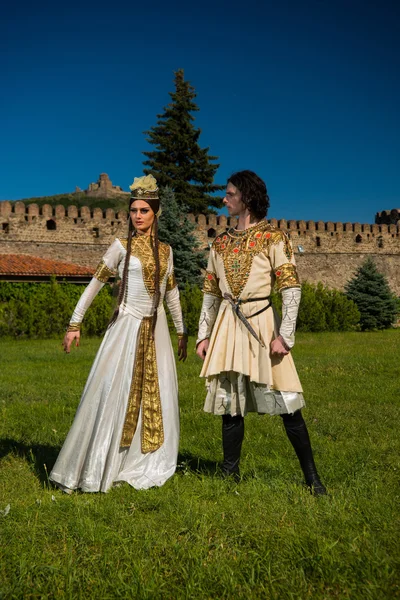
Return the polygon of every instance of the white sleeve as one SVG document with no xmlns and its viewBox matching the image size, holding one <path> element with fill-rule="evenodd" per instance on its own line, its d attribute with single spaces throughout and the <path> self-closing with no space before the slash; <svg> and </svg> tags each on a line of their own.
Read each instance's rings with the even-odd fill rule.
<svg viewBox="0 0 400 600">
<path fill-rule="evenodd" d="M 196 347 L 202 340 L 210 338 L 211 334 L 218 312 L 222 299 L 208 293 L 204 293 L 203 302 L 199 322 L 198 337 L 196 343 Z"/>
<path fill-rule="evenodd" d="M 186 334 L 186 328 L 184 323 L 180 301 L 179 289 L 177 283 L 174 272 L 173 257 L 173 252 L 171 247 L 170 250 L 169 262 L 165 298 L 166 303 L 178 335 Z"/>
<path fill-rule="evenodd" d="M 111 276 L 115 275 L 120 261 L 123 255 L 123 249 L 119 240 L 115 240 L 108 249 L 97 267 L 95 274 L 83 293 L 76 306 L 70 321 L 70 328 L 78 329 L 83 320 L 86 311 L 90 306 L 96 296 Z"/>
<path fill-rule="evenodd" d="M 178 334 L 186 334 L 186 329 L 183 318 L 181 306 L 180 302 L 179 291 L 177 286 L 165 293 L 165 299 L 175 327 Z"/>
<path fill-rule="evenodd" d="M 301 297 L 301 288 L 294 287 L 281 289 L 282 301 L 282 319 L 279 331 L 280 335 L 283 339 L 288 348 L 293 348 L 295 341 L 295 336 L 296 324 L 299 308 Z"/>
<path fill-rule="evenodd" d="M 117 238 L 111 245 L 106 252 L 97 267 L 94 277 L 103 283 L 106 283 L 110 277 L 115 275 L 119 264 L 125 254 L 125 252 L 121 243 Z"/>
<path fill-rule="evenodd" d="M 95 297 L 105 284 L 94 277 L 93 278 L 84 291 L 79 300 L 76 306 L 70 321 L 70 326 L 77 326 L 76 329 L 79 329 L 78 325 L 82 323 L 86 311 L 90 306 Z"/>
<path fill-rule="evenodd" d="M 211 247 L 207 268 L 205 275 L 203 287 L 203 302 L 199 322 L 198 336 L 196 346 L 205 339 L 210 338 L 211 334 L 218 312 L 222 299 L 222 294 L 219 285 L 219 280 L 217 272 L 217 267 L 215 257 L 215 251 Z"/>
</svg>

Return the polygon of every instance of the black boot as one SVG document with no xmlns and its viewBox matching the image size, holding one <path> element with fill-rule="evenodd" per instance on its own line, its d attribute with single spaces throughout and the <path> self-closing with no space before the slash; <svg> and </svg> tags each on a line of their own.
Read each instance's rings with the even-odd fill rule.
<svg viewBox="0 0 400 600">
<path fill-rule="evenodd" d="M 235 416 L 227 415 L 223 415 L 222 420 L 222 434 L 224 461 L 223 462 L 222 469 L 224 476 L 233 476 L 237 482 L 240 478 L 239 465 L 241 452 L 241 448 L 244 435 L 244 418 L 240 415 Z"/>
<path fill-rule="evenodd" d="M 286 432 L 299 460 L 305 479 L 307 485 L 310 489 L 311 493 L 317 496 L 327 494 L 326 489 L 320 480 L 314 460 L 309 436 L 307 428 L 300 409 L 292 415 L 288 414 L 281 415 L 282 417 Z"/>
</svg>

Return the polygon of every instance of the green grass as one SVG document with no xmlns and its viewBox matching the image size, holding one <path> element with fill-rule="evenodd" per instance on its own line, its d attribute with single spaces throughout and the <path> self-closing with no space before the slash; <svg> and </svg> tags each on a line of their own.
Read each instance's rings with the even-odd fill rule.
<svg viewBox="0 0 400 600">
<path fill-rule="evenodd" d="M 321 476 L 329 491 L 329 497 L 313 498 L 303 486 L 301 472 L 278 417 L 247 416 L 242 465 L 243 481 L 238 485 L 220 478 L 216 463 L 221 460 L 220 419 L 202 412 L 204 382 L 198 378 L 200 365 L 192 350 L 186 365 L 179 365 L 181 420 L 181 441 L 178 473 L 161 488 L 138 492 L 126 485 L 105 494 L 76 494 L 68 496 L 48 486 L 47 476 L 70 425 L 99 341 L 87 338 L 69 357 L 61 352 L 60 341 L 0 341 L 0 511 L 10 504 L 10 513 L 0 517 L 0 598 L 107 598 L 188 599 L 250 598 L 273 599 L 307 598 L 372 599 L 400 598 L 399 552 L 399 416 L 400 383 L 399 370 L 400 330 L 375 333 L 299 334 L 294 353 L 308 406 L 304 411 Z"/>
</svg>

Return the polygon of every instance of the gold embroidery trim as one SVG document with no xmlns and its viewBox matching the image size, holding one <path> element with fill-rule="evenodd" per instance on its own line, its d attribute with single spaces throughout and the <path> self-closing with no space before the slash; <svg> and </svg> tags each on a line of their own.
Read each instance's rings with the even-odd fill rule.
<svg viewBox="0 0 400 600">
<path fill-rule="evenodd" d="M 289 261 L 291 260 L 292 252 L 290 241 L 286 233 L 276 229 L 270 225 L 265 220 L 261 220 L 258 224 L 243 231 L 239 231 L 232 229 L 227 230 L 224 234 L 219 235 L 213 243 L 213 248 L 221 257 L 223 262 L 226 279 L 234 297 L 239 298 L 248 280 L 252 264 L 254 257 L 262 252 L 267 252 L 269 253 L 271 246 L 279 244 L 283 242 L 284 246 L 284 252 Z"/>
<path fill-rule="evenodd" d="M 115 275 L 115 271 L 112 270 L 108 268 L 104 261 L 102 260 L 97 267 L 96 272 L 95 270 L 94 276 L 97 280 L 103 283 L 107 282 L 109 278 Z"/>
<path fill-rule="evenodd" d="M 137 427 L 140 410 L 142 408 L 141 449 L 143 454 L 155 451 L 160 448 L 164 441 L 164 435 L 156 356 L 155 342 L 152 336 L 152 317 L 144 317 L 141 323 L 137 342 L 137 346 L 132 379 L 129 395 L 127 411 L 123 428 L 121 442 L 121 447 L 130 447 Z"/>
<path fill-rule="evenodd" d="M 174 272 L 172 272 L 168 277 L 166 287 L 166 292 L 172 291 L 177 285 L 176 277 Z"/>
<path fill-rule="evenodd" d="M 154 277 L 155 273 L 155 263 L 153 251 L 151 243 L 151 236 L 137 235 L 132 238 L 131 255 L 135 256 L 141 263 L 144 283 L 147 291 L 150 296 L 154 295 L 155 291 Z M 170 254 L 170 246 L 159 241 L 160 278 L 160 285 L 166 275 L 168 266 L 168 262 Z M 121 242 L 126 251 L 127 247 L 127 239 L 122 239 Z"/>
<path fill-rule="evenodd" d="M 70 323 L 68 327 L 67 328 L 67 332 L 73 332 L 80 331 L 81 327 L 81 323 Z"/>
<path fill-rule="evenodd" d="M 288 236 L 286 232 L 282 232 L 283 236 L 284 248 L 284 252 L 289 262 L 292 260 L 293 256 L 293 251 L 289 236 Z"/>
<path fill-rule="evenodd" d="M 216 274 L 210 271 L 206 270 L 206 273 L 202 290 L 204 294 L 207 293 L 215 296 L 222 299 L 222 294 L 219 285 L 219 280 L 216 275 Z"/>
<path fill-rule="evenodd" d="M 301 287 L 300 281 L 297 273 L 296 266 L 291 263 L 287 263 L 282 265 L 275 269 L 276 283 L 275 283 L 277 291 L 280 291 L 285 288 L 294 287 Z"/>
</svg>

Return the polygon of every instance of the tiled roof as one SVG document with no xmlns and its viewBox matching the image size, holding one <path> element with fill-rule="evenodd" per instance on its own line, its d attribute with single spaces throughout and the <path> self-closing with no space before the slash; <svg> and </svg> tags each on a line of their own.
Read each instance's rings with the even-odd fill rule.
<svg viewBox="0 0 400 600">
<path fill-rule="evenodd" d="M 40 258 L 32 255 L 12 254 L 0 254 L 0 275 L 48 276 L 52 275 L 61 276 L 78 276 L 85 277 L 93 275 L 94 269 L 88 267 L 84 267 L 71 263 L 60 261 Z"/>
</svg>

